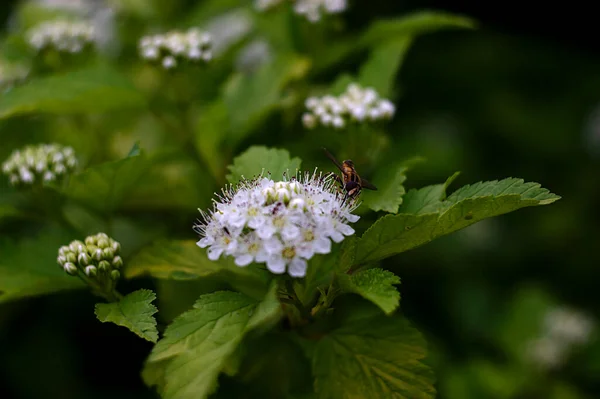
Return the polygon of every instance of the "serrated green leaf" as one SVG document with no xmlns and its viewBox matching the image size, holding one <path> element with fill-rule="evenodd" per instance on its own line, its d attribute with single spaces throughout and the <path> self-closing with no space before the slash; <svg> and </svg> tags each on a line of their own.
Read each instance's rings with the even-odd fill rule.
<svg viewBox="0 0 600 399">
<path fill-rule="evenodd" d="M 461 188 L 444 200 L 436 201 L 432 199 L 444 191 L 428 188 L 422 189 L 428 195 L 423 195 L 416 192 L 410 198 L 407 193 L 405 207 L 417 213 L 410 214 L 405 213 L 404 206 L 400 209 L 400 214 L 383 216 L 363 234 L 356 247 L 355 264 L 362 264 L 379 260 L 414 248 L 431 241 L 436 238 L 456 231 L 483 219 L 504 214 L 525 207 L 549 204 L 561 198 L 536 183 L 525 183 L 522 179 L 510 178 L 504 180 L 479 183 Z M 423 206 L 416 203 L 416 199 L 423 199 Z M 428 213 L 423 213 L 422 209 L 427 209 Z"/>
<path fill-rule="evenodd" d="M 406 319 L 399 316 L 389 317 L 381 315 L 366 317 L 355 315 L 340 328 L 331 332 L 317 342 L 312 355 L 312 364 L 316 390 L 318 399 L 376 398 L 387 399 L 433 399 L 435 395 L 433 372 L 420 361 L 426 356 L 426 342 L 418 331 L 412 327 Z"/>
<path fill-rule="evenodd" d="M 103 213 L 109 213 L 115 210 L 121 204 L 128 192 L 132 190 L 136 184 L 149 167 L 149 163 L 145 155 L 141 154 L 126 157 L 126 158 L 93 166 L 76 175 L 71 176 L 67 186 L 64 190 L 65 195 Z"/>
<path fill-rule="evenodd" d="M 62 230 L 51 229 L 32 239 L 26 239 L 17 242 L 7 237 L 0 238 L 0 303 L 20 298 L 33 296 L 55 292 L 68 289 L 81 289 L 86 287 L 81 280 L 65 273 L 56 262 L 59 247 L 69 243 L 72 238 L 68 233 Z"/>
<path fill-rule="evenodd" d="M 223 95 L 224 102 L 227 107 L 231 125 L 227 137 L 228 144 L 232 147 L 258 126 L 270 112 L 277 108 L 281 101 L 284 87 L 292 81 L 304 77 L 308 72 L 310 63 L 307 58 L 291 55 L 285 55 L 272 62 L 264 64 L 260 69 L 253 73 L 249 74 L 238 73 L 232 76 L 225 87 Z"/>
<path fill-rule="evenodd" d="M 400 213 L 412 214 L 416 215 L 430 213 L 439 211 L 440 206 L 442 201 L 446 199 L 446 190 L 454 180 L 461 174 L 457 172 L 448 178 L 445 183 L 441 184 L 427 186 L 420 189 L 412 189 L 405 195 L 402 206 L 399 210 Z"/>
<path fill-rule="evenodd" d="M 448 13 L 436 11 L 419 11 L 396 19 L 380 20 L 374 23 L 367 31 L 360 40 L 360 44 L 366 45 L 403 37 L 408 36 L 414 36 L 439 30 L 451 28 L 472 29 L 476 27 L 474 20 L 466 17 Z"/>
<path fill-rule="evenodd" d="M 158 310 L 152 303 L 156 298 L 155 293 L 150 290 L 144 289 L 140 289 L 129 294 L 122 298 L 119 302 L 109 303 L 98 303 L 95 307 L 95 313 L 99 321 L 104 322 L 111 322 L 117 325 L 125 327 L 140 337 L 154 343 L 158 341 L 158 332 L 156 326 L 156 321 L 153 316 Z"/>
<path fill-rule="evenodd" d="M 388 167 L 380 168 L 371 182 L 379 189 L 377 191 L 363 190 L 361 196 L 364 205 L 374 211 L 384 211 L 390 213 L 397 213 L 399 207 L 402 203 L 405 190 L 403 184 L 406 179 L 406 171 L 415 163 L 421 161 L 421 158 L 415 158 L 397 165 L 392 165 Z"/>
<path fill-rule="evenodd" d="M 242 154 L 235 158 L 233 164 L 228 167 L 230 172 L 227 176 L 227 180 L 231 183 L 237 183 L 242 177 L 249 178 L 260 175 L 264 171 L 265 174 L 269 172 L 274 180 L 281 180 L 284 172 L 291 176 L 295 176 L 296 172 L 300 167 L 301 163 L 301 159 L 297 157 L 291 158 L 288 151 L 283 149 L 269 148 L 262 146 L 252 146 Z"/>
<path fill-rule="evenodd" d="M 374 269 L 360 270 L 351 275 L 344 274 L 339 276 L 340 280 L 340 285 L 343 291 L 357 294 L 370 301 L 382 309 L 388 315 L 392 313 L 399 306 L 400 298 L 400 294 L 394 285 L 400 284 L 400 278 L 391 272 L 380 268 L 372 268 Z"/>
<path fill-rule="evenodd" d="M 375 47 L 372 52 L 368 61 L 361 67 L 358 77 L 358 81 L 364 86 L 373 87 L 381 97 L 388 97 L 392 92 L 396 76 L 404 59 L 406 53 L 414 40 L 409 36 L 385 42 Z"/>
<path fill-rule="evenodd" d="M 229 358 L 235 351 L 246 333 L 259 327 L 270 326 L 280 318 L 280 306 L 276 296 L 276 288 L 274 284 L 266 297 L 260 302 L 239 293 L 223 291 L 202 295 L 194 305 L 194 309 L 179 316 L 166 330 L 164 336 L 155 347 L 147 360 L 143 375 L 144 380 L 148 385 L 157 386 L 162 398 L 193 399 L 205 398 L 216 390 L 218 377 L 225 367 Z"/>
<path fill-rule="evenodd" d="M 40 78 L 32 80 L 3 94 L 0 98 L 0 119 L 19 114 L 38 112 L 60 114 L 91 113 L 100 113 L 115 109 L 144 107 L 145 99 L 127 79 L 111 68 L 104 66 L 97 66 L 69 73 Z"/>
</svg>

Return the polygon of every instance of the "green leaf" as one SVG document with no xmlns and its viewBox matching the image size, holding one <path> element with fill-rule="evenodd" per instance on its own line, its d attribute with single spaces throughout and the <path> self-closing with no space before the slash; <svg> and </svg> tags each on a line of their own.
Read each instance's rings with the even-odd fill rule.
<svg viewBox="0 0 600 399">
<path fill-rule="evenodd" d="M 413 164 L 422 160 L 421 158 L 414 158 L 400 164 L 380 168 L 374 177 L 372 182 L 378 189 L 377 191 L 363 190 L 361 195 L 364 205 L 374 211 L 384 211 L 390 213 L 397 213 L 399 207 L 402 203 L 405 190 L 403 184 L 406 179 L 406 172 Z"/>
<path fill-rule="evenodd" d="M 122 203 L 126 195 L 134 188 L 149 166 L 149 162 L 144 154 L 129 156 L 120 160 L 105 163 L 93 166 L 78 174 L 72 176 L 69 180 L 68 185 L 64 190 L 64 194 L 73 199 L 83 203 L 96 210 L 106 213 L 113 212 Z"/>
<path fill-rule="evenodd" d="M 34 238 L 28 238 L 18 242 L 6 237 L 0 238 L 0 303 L 20 298 L 33 296 L 55 292 L 68 289 L 81 289 L 86 287 L 78 278 L 67 275 L 56 262 L 59 247 L 69 243 L 72 238 L 66 231 L 51 229 L 44 232 Z"/>
<path fill-rule="evenodd" d="M 411 249 L 431 241 L 436 238 L 456 231 L 483 219 L 508 213 L 524 207 L 549 204 L 561 198 L 536 183 L 526 183 L 521 179 L 509 178 L 499 181 L 482 182 L 461 188 L 444 200 L 435 200 L 445 193 L 439 186 L 425 188 L 405 196 L 405 202 L 398 215 L 388 215 L 381 218 L 366 231 L 359 241 L 356 248 L 355 261 L 357 265 L 376 261 Z M 408 209 L 413 213 L 406 213 Z"/>
<path fill-rule="evenodd" d="M 385 42 L 379 45 L 374 48 L 368 61 L 360 69 L 358 80 L 363 86 L 368 86 L 372 87 L 383 97 L 389 97 L 392 91 L 397 73 L 401 66 L 407 51 L 410 47 L 412 43 L 412 37 L 405 37 Z"/>
<path fill-rule="evenodd" d="M 373 398 L 394 399 L 434 399 L 433 372 L 420 361 L 426 356 L 426 342 L 418 331 L 404 318 L 399 316 L 389 317 L 383 315 L 363 316 L 355 314 L 352 319 L 347 321 L 341 328 L 334 330 L 318 341 L 312 354 L 312 363 L 315 389 L 319 399 Z"/>
<path fill-rule="evenodd" d="M 351 275 L 344 274 L 339 276 L 341 288 L 346 292 L 357 294 L 370 301 L 382 309 L 388 315 L 392 313 L 399 306 L 400 298 L 400 294 L 394 285 L 400 284 L 400 278 L 391 272 L 380 268 L 372 268 L 374 269 L 360 270 Z"/>
<path fill-rule="evenodd" d="M 182 280 L 189 280 L 214 276 L 222 276 L 230 283 L 239 283 L 243 282 L 248 286 L 253 287 L 254 291 L 264 293 L 270 280 L 270 275 L 254 265 L 246 267 L 239 267 L 234 264 L 231 258 L 223 257 L 217 261 L 211 261 L 206 254 L 206 250 L 199 248 L 194 240 L 179 240 L 172 241 L 162 240 L 149 247 L 145 248 L 138 253 L 129 261 L 124 269 L 124 277 L 129 278 L 134 278 L 146 275 L 161 279 Z"/>
<path fill-rule="evenodd" d="M 156 385 L 162 398 L 193 399 L 205 398 L 216 390 L 218 376 L 228 364 L 228 360 L 233 354 L 245 335 L 250 331 L 260 327 L 271 326 L 278 321 L 281 315 L 276 293 L 275 284 L 261 303 L 240 293 L 221 291 L 200 296 L 193 309 L 179 316 L 166 330 L 164 336 L 154 348 L 147 361 L 142 377 L 148 385 Z"/>
<path fill-rule="evenodd" d="M 428 186 L 418 189 L 413 189 L 408 192 L 404 198 L 400 213 L 415 214 L 415 215 L 436 212 L 439 210 L 441 202 L 446 199 L 446 190 L 455 179 L 459 176 L 460 172 L 456 172 L 446 180 L 446 183 Z"/>
<path fill-rule="evenodd" d="M 262 146 L 252 146 L 242 154 L 235 158 L 233 164 L 228 167 L 230 172 L 227 176 L 227 180 L 231 183 L 237 183 L 242 177 L 249 178 L 260 175 L 264 169 L 265 174 L 269 172 L 274 180 L 280 180 L 284 172 L 291 176 L 295 176 L 296 172 L 300 167 L 301 159 L 297 157 L 291 159 L 288 151 L 283 149 L 269 148 Z"/>
<path fill-rule="evenodd" d="M 448 13 L 435 11 L 420 11 L 395 19 L 380 20 L 371 25 L 371 26 L 359 41 L 360 45 L 367 45 L 397 38 L 402 38 L 408 36 L 414 36 L 439 30 L 451 28 L 472 29 L 476 27 L 476 23 L 472 19 L 465 17 Z"/>
<path fill-rule="evenodd" d="M 35 79 L 4 94 L 0 99 L 0 119 L 19 114 L 39 112 L 62 114 L 87 113 L 100 113 L 118 109 L 142 107 L 146 104 L 144 98 L 128 80 L 116 71 L 106 66 L 96 66 L 69 73 Z"/>
<path fill-rule="evenodd" d="M 264 64 L 260 69 L 253 73 L 248 74 L 238 73 L 232 76 L 225 87 L 223 95 L 224 101 L 227 107 L 231 125 L 228 134 L 228 142 L 231 147 L 237 143 L 253 130 L 274 110 L 278 107 L 281 102 L 284 88 L 293 80 L 301 79 L 308 73 L 310 62 L 306 58 L 288 54 L 280 57 L 273 62 Z"/>
<path fill-rule="evenodd" d="M 145 289 L 141 289 L 131 293 L 124 297 L 118 302 L 110 303 L 98 303 L 95 307 L 95 313 L 98 319 L 102 322 L 111 322 L 117 325 L 125 327 L 140 337 L 154 343 L 158 341 L 158 332 L 156 326 L 156 321 L 153 316 L 158 310 L 151 302 L 156 299 L 155 293 L 150 290 Z"/>
</svg>

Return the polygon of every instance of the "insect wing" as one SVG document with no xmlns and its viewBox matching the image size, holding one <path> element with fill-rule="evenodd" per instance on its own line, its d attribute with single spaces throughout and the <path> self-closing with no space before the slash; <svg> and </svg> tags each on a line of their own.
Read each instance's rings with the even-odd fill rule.
<svg viewBox="0 0 600 399">
<path fill-rule="evenodd" d="M 364 189 L 365 188 L 376 191 L 378 190 L 376 186 L 375 186 L 367 180 L 361 178 L 361 185 Z"/>
<path fill-rule="evenodd" d="M 340 171 L 344 172 L 343 166 L 342 165 L 327 149 L 323 148 L 324 151 L 326 155 L 336 166 Z"/>
</svg>

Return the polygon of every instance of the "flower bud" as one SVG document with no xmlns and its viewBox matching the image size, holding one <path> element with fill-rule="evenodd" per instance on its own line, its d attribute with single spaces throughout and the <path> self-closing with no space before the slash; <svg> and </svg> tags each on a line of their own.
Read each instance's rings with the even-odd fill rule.
<svg viewBox="0 0 600 399">
<path fill-rule="evenodd" d="M 80 252 L 77 258 L 78 264 L 82 267 L 88 266 L 90 263 L 90 259 L 87 253 L 85 252 Z"/>
<path fill-rule="evenodd" d="M 103 258 L 103 253 L 102 249 L 98 248 L 94 251 L 94 252 L 92 256 L 96 261 L 101 261 Z"/>
<path fill-rule="evenodd" d="M 290 201 L 289 206 L 289 208 L 294 209 L 304 209 L 305 203 L 305 201 L 301 198 L 297 197 L 299 198 L 294 198 Z"/>
<path fill-rule="evenodd" d="M 291 197 L 291 195 L 288 189 L 284 188 L 281 188 L 277 190 L 277 198 L 285 203 L 287 203 L 290 201 Z"/>
<path fill-rule="evenodd" d="M 65 255 L 65 257 L 67 262 L 73 263 L 77 262 L 77 256 L 75 253 L 71 252 L 70 252 Z"/>
<path fill-rule="evenodd" d="M 121 248 L 121 246 L 119 242 L 113 240 L 112 243 L 112 249 L 113 249 L 115 254 L 119 253 Z"/>
<path fill-rule="evenodd" d="M 120 272 L 117 270 L 112 270 L 110 274 L 110 276 L 113 281 L 117 281 L 120 277 Z"/>
<path fill-rule="evenodd" d="M 67 261 L 66 257 L 63 255 L 59 255 L 57 258 L 57 262 L 62 268 Z"/>
<path fill-rule="evenodd" d="M 98 265 L 98 269 L 103 272 L 107 272 L 111 269 L 109 261 L 103 260 L 101 261 L 100 261 Z"/>
<path fill-rule="evenodd" d="M 64 267 L 63 267 L 65 271 L 66 272 L 71 275 L 76 275 L 78 271 L 77 267 L 72 263 L 68 262 L 66 263 L 65 263 Z"/>
<path fill-rule="evenodd" d="M 107 260 L 109 260 L 113 259 L 115 255 L 114 251 L 111 247 L 107 247 L 103 249 L 103 258 Z"/>
<path fill-rule="evenodd" d="M 97 246 L 93 245 L 87 245 L 87 251 L 90 256 L 92 256 L 99 248 Z"/>
<path fill-rule="evenodd" d="M 87 246 L 96 245 L 97 241 L 95 236 L 89 236 L 85 238 L 85 243 Z"/>
<path fill-rule="evenodd" d="M 119 256 L 115 256 L 112 261 L 112 266 L 117 269 L 120 269 L 123 265 L 123 261 L 121 257 Z"/>
<path fill-rule="evenodd" d="M 81 241 L 75 240 L 69 244 L 69 247 L 71 251 L 76 253 L 83 252 L 85 249 L 84 245 Z"/>
<path fill-rule="evenodd" d="M 97 241 L 97 247 L 103 249 L 108 247 L 109 246 L 109 242 L 108 239 L 104 238 L 99 238 Z"/>
<path fill-rule="evenodd" d="M 95 266 L 91 265 L 90 265 L 86 267 L 85 268 L 85 274 L 90 277 L 95 277 L 97 274 L 97 269 Z"/>
<path fill-rule="evenodd" d="M 110 240 L 108 239 L 110 239 L 108 235 L 106 233 L 100 232 L 101 233 L 97 233 L 95 237 L 96 237 L 97 240 L 102 239 Z"/>
</svg>

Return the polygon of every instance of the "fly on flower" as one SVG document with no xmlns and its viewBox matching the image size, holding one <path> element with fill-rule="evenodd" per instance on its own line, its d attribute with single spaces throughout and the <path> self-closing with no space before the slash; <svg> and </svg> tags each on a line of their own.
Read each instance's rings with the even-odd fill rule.
<svg viewBox="0 0 600 399">
<path fill-rule="evenodd" d="M 327 149 L 323 148 L 326 155 L 336 166 L 341 172 L 341 177 L 334 174 L 336 180 L 341 184 L 345 191 L 347 197 L 354 198 L 358 196 L 363 187 L 372 190 L 377 190 L 377 187 L 375 186 L 367 180 L 360 177 L 356 171 L 352 160 L 345 160 L 341 164 Z"/>
</svg>

